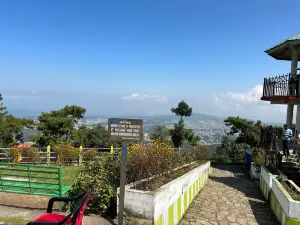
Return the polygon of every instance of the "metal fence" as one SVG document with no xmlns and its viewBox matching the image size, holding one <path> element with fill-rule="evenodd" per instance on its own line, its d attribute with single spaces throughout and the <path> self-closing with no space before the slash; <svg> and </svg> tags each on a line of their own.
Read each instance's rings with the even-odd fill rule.
<svg viewBox="0 0 300 225">
<path fill-rule="evenodd" d="M 281 75 L 274 77 L 268 78 L 264 78 L 263 95 L 263 97 L 282 96 L 288 96 L 290 95 L 289 90 L 289 82 L 291 75 L 289 74 L 285 74 L 287 75 Z"/>
<path fill-rule="evenodd" d="M 33 153 L 38 155 L 33 158 L 35 158 L 34 162 L 29 159 L 33 157 L 28 157 L 20 155 L 18 160 L 19 162 L 24 164 L 28 163 L 41 164 L 45 164 L 49 165 L 52 164 L 56 164 L 59 160 L 59 154 L 56 152 L 52 150 L 50 146 L 46 147 L 48 148 L 39 149 L 39 151 Z M 80 147 L 79 149 L 78 147 L 78 154 L 71 157 L 70 158 L 64 157 L 64 161 L 69 163 L 65 164 L 77 165 L 75 164 L 79 165 L 85 162 L 84 153 L 89 150 L 93 150 L 96 151 L 96 158 L 98 158 L 104 156 L 104 155 L 117 152 L 121 150 L 121 148 L 112 148 L 114 147 L 106 148 L 84 148 Z M 0 162 L 5 162 L 12 163 L 14 159 L 11 157 L 9 152 L 11 148 L 0 148 Z"/>
</svg>

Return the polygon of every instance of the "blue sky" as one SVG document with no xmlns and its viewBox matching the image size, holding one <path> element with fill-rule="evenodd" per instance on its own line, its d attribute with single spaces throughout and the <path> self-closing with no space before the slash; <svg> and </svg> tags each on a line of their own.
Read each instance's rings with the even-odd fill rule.
<svg viewBox="0 0 300 225">
<path fill-rule="evenodd" d="M 289 72 L 290 63 L 277 61 L 264 53 L 266 49 L 299 32 L 296 24 L 292 24 L 297 14 L 291 14 L 291 5 L 295 9 L 300 7 L 300 1 L 273 1 L 269 0 L 259 1 L 222 0 L 202 1 L 197 0 L 185 1 L 139 1 L 94 1 L 2 0 L 0 4 L 0 91 L 6 98 L 5 103 L 12 109 L 25 108 L 35 110 L 44 110 L 61 107 L 65 104 L 81 104 L 94 114 L 113 113 L 117 112 L 127 114 L 156 114 L 169 113 L 169 108 L 179 100 L 184 99 L 193 106 L 196 112 L 218 115 L 240 114 L 250 118 L 261 107 L 267 107 L 256 101 L 241 102 L 241 99 L 231 98 L 229 92 L 249 95 L 253 96 L 253 88 L 263 83 L 263 76 L 273 76 Z M 274 118 L 285 116 L 281 107 L 269 106 L 258 114 L 265 117 L 266 111 L 275 112 Z M 223 102 L 231 101 L 230 110 L 214 103 L 217 98 L 223 98 Z M 258 107 L 254 112 L 248 112 L 254 106 Z"/>
</svg>

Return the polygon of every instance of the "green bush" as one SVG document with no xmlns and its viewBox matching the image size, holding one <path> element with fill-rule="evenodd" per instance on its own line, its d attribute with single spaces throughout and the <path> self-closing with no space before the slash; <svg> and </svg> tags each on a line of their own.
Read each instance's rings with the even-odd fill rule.
<svg viewBox="0 0 300 225">
<path fill-rule="evenodd" d="M 29 148 L 24 148 L 20 150 L 22 157 L 22 162 L 29 163 L 36 163 L 40 161 L 40 157 L 46 157 L 46 154 L 41 154 L 40 156 L 38 149 L 31 147 L 27 147 Z"/>
<path fill-rule="evenodd" d="M 58 164 L 71 164 L 74 162 L 78 162 L 79 158 L 79 154 L 80 152 L 79 148 L 77 148 L 73 147 L 70 143 L 64 142 L 62 142 L 60 143 L 54 147 L 54 153 L 55 151 L 58 155 Z"/>
<path fill-rule="evenodd" d="M 90 191 L 92 194 L 92 196 L 88 203 L 88 208 L 92 211 L 96 212 L 101 213 L 105 212 L 110 205 L 114 196 L 116 196 L 116 189 L 113 184 L 109 178 L 108 170 L 109 169 L 105 168 L 103 160 L 99 159 L 94 160 L 96 161 L 90 162 L 86 162 L 84 165 L 82 170 L 73 185 L 70 191 L 70 195 L 77 195 L 85 191 Z"/>
<path fill-rule="evenodd" d="M 262 165 L 264 165 L 265 161 L 265 150 L 261 148 L 253 148 L 253 152 L 252 154 L 254 163 L 259 166 Z"/>
<path fill-rule="evenodd" d="M 91 161 L 95 160 L 95 159 L 97 155 L 97 151 L 92 149 L 93 150 L 87 150 L 82 152 L 82 157 L 84 161 Z"/>
</svg>

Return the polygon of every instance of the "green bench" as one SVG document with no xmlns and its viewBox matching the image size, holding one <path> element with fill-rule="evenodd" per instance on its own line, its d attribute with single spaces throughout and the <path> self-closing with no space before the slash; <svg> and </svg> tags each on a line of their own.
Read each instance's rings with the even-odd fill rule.
<svg viewBox="0 0 300 225">
<path fill-rule="evenodd" d="M 34 195 L 49 196 L 62 196 L 68 192 L 71 186 L 64 186 L 62 183 L 62 168 L 57 166 L 51 166 L 31 165 L 8 163 L 0 163 L 0 192 L 4 192 L 13 193 Z"/>
</svg>

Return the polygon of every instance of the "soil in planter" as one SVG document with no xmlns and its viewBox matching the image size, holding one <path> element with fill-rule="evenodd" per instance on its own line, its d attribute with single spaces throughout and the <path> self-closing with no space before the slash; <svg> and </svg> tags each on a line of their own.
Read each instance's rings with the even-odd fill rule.
<svg viewBox="0 0 300 225">
<path fill-rule="evenodd" d="M 153 191 L 162 186 L 183 175 L 205 163 L 207 161 L 200 161 L 188 166 L 187 166 L 163 175 L 144 182 L 138 184 L 132 187 L 132 189 L 135 189 L 147 191 Z"/>
<path fill-rule="evenodd" d="M 299 201 L 300 201 L 300 192 L 295 189 L 291 184 L 284 180 L 281 180 L 280 182 L 285 189 L 291 196 L 294 200 Z"/>
</svg>

